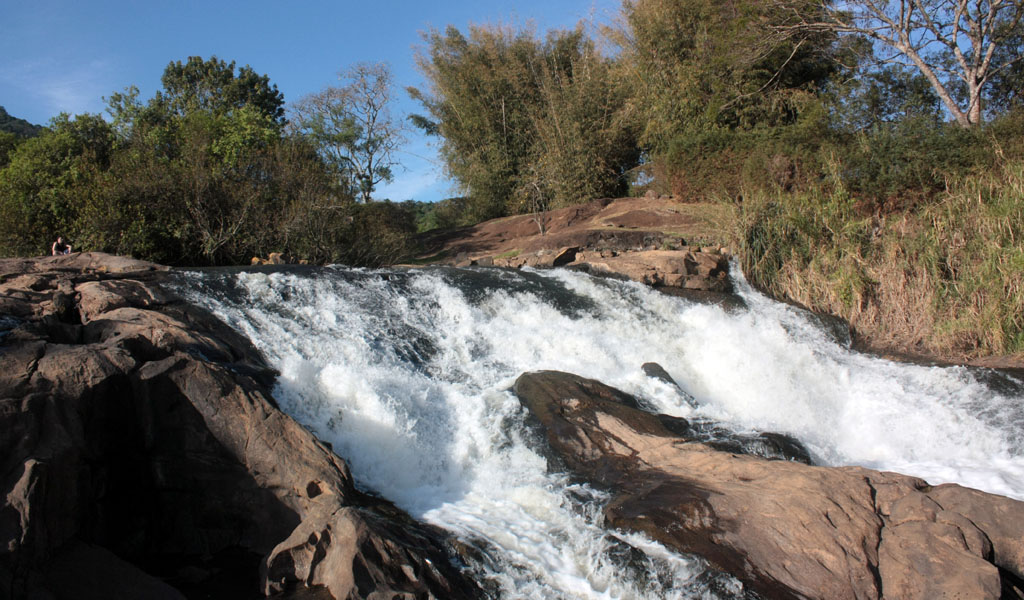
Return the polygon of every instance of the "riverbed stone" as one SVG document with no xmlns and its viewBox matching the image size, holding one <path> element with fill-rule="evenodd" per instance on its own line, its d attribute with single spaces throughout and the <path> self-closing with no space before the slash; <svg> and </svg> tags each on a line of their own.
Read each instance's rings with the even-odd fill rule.
<svg viewBox="0 0 1024 600">
<path fill-rule="evenodd" d="M 604 511 L 608 526 L 640 531 L 678 551 L 699 554 L 767 597 L 839 599 L 896 598 L 995 598 L 1022 579 L 1024 503 L 951 484 L 933 487 L 919 478 L 856 467 L 828 468 L 719 451 L 662 426 L 657 416 L 640 410 L 637 400 L 602 383 L 565 373 L 543 371 L 523 374 L 514 385 L 515 392 L 539 423 L 553 452 L 578 476 L 612 490 L 614 496 Z"/>
<path fill-rule="evenodd" d="M 185 302 L 162 286 L 163 266 L 93 253 L 66 257 L 0 260 L 0 281 L 21 318 L 0 340 L 0 492 L 6 500 L 0 514 L 0 589 L 11 598 L 180 598 L 179 587 L 191 597 L 239 597 L 317 589 L 336 598 L 476 598 L 481 590 L 451 562 L 444 532 L 417 522 L 387 502 L 356 491 L 346 464 L 304 427 L 279 410 L 270 393 L 270 371 L 250 343 L 207 312 Z M 74 312 L 62 322 L 54 316 L 50 289 L 65 294 Z"/>
</svg>

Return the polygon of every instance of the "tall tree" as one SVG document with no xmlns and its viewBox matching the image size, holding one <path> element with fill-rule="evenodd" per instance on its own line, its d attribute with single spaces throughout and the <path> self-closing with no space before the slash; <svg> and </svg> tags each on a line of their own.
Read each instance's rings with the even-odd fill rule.
<svg viewBox="0 0 1024 600">
<path fill-rule="evenodd" d="M 611 61 L 600 55 L 582 29 L 552 31 L 539 40 L 532 30 L 503 26 L 472 26 L 467 36 L 452 26 L 444 32 L 432 31 L 425 36 L 427 47 L 416 59 L 430 86 L 428 90 L 409 89 L 412 96 L 423 104 L 427 114 L 414 119 L 420 127 L 441 137 L 441 153 L 449 173 L 469 192 L 466 220 L 472 222 L 516 212 L 573 204 L 623 193 L 626 189 L 625 173 L 636 164 L 638 154 L 631 130 L 623 117 L 627 96 L 609 68 Z"/>
<path fill-rule="evenodd" d="M 915 67 L 926 78 L 953 118 L 963 127 L 978 126 L 984 119 L 983 101 L 988 84 L 1009 70 L 1024 57 L 1024 46 L 1020 28 L 1024 13 L 1024 0 L 856 0 L 845 2 L 824 0 L 820 19 L 807 18 L 814 15 L 792 11 L 792 22 L 784 25 L 781 30 L 829 31 L 867 37 L 883 48 L 879 58 L 884 62 L 898 61 Z"/>
<path fill-rule="evenodd" d="M 646 128 L 644 142 L 656 147 L 665 145 L 671 138 L 687 129 L 716 127 L 745 129 L 790 124 L 798 117 L 801 92 L 814 92 L 834 71 L 832 36 L 813 33 L 805 34 L 779 30 L 771 26 L 785 21 L 788 13 L 769 3 L 752 0 L 624 0 L 624 29 L 610 32 L 622 50 L 624 73 L 634 84 L 634 93 Z M 793 0 L 786 8 L 804 16 L 816 8 L 815 0 Z"/>
<path fill-rule="evenodd" d="M 73 118 L 63 113 L 51 121 L 49 129 L 39 136 L 23 141 L 12 153 L 8 164 L 0 172 L 0 217 L 5 233 L 0 240 L 0 253 L 8 256 L 40 254 L 57 235 L 69 237 L 78 247 L 75 225 L 80 208 L 97 176 L 109 166 L 113 136 L 109 126 L 99 115 L 79 115 Z"/>
<path fill-rule="evenodd" d="M 655 178 L 655 184 L 682 197 L 698 197 L 713 194 L 736 194 L 749 183 L 741 180 L 741 173 L 779 172 L 770 178 L 784 185 L 797 178 L 800 159 L 788 156 L 796 150 L 821 143 L 824 120 L 818 92 L 836 70 L 834 34 L 815 31 L 782 31 L 771 27 L 788 19 L 788 10 L 816 11 L 818 0 L 793 0 L 786 10 L 759 0 L 624 0 L 621 26 L 608 32 L 620 48 L 620 79 L 632 85 L 631 101 L 649 162 L 645 167 Z"/>
<path fill-rule="evenodd" d="M 373 191 L 379 183 L 393 181 L 393 168 L 398 164 L 395 154 L 405 141 L 403 123 L 395 118 L 390 111 L 393 100 L 393 77 L 386 63 L 358 63 L 340 74 L 344 85 L 328 87 L 317 93 L 302 98 L 292 109 L 297 130 L 307 135 L 316 143 L 325 159 L 334 167 L 339 178 L 354 196 L 366 203 L 371 201 Z"/>
<path fill-rule="evenodd" d="M 174 114 L 182 116 L 199 111 L 222 115 L 245 106 L 252 107 L 278 125 L 283 125 L 285 116 L 283 95 L 271 84 L 267 75 L 259 75 L 248 65 L 236 69 L 235 61 L 228 63 L 214 56 L 207 60 L 192 55 L 186 62 L 174 61 L 167 66 L 161 79 L 163 90 L 157 93 L 156 101 L 164 104 Z"/>
<path fill-rule="evenodd" d="M 109 109 L 122 153 L 115 165 L 120 175 L 140 193 L 133 202 L 116 193 L 109 194 L 107 213 L 121 221 L 97 229 L 97 239 L 108 243 L 139 220 L 153 228 L 134 237 L 164 240 L 165 247 L 173 243 L 174 249 L 167 261 L 216 264 L 242 261 L 255 251 L 251 232 L 258 228 L 264 213 L 275 200 L 268 162 L 274 156 L 273 147 L 280 139 L 284 124 L 283 97 L 266 75 L 258 75 L 248 66 L 236 70 L 235 63 L 213 58 L 190 57 L 186 62 L 170 62 L 162 77 L 164 88 L 145 104 L 140 101 L 135 87 L 108 98 Z M 153 186 L 132 171 L 131 165 L 137 165 L 138 173 L 165 185 Z M 100 206 L 92 214 L 101 215 L 105 212 Z"/>
</svg>

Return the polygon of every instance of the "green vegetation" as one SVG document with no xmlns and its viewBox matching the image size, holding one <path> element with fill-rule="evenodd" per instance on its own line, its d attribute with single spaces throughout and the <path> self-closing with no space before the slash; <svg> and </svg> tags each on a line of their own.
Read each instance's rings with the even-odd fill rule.
<svg viewBox="0 0 1024 600">
<path fill-rule="evenodd" d="M 357 190 L 338 177 L 338 165 L 326 161 L 319 138 L 286 130 L 284 98 L 266 76 L 222 60 L 191 57 L 185 62 L 172 62 L 163 73 L 163 89 L 144 103 L 134 87 L 109 97 L 110 122 L 97 115 L 59 116 L 44 133 L 4 151 L 6 165 L 0 171 L 0 222 L 10 234 L 0 240 L 0 255 L 44 254 L 58 234 L 70 239 L 76 248 L 125 254 L 169 264 L 247 264 L 251 257 L 280 252 L 314 261 L 372 265 L 389 264 L 409 254 L 415 223 L 408 207 L 388 204 L 357 205 L 354 195 Z M 0 150 L 9 147 L 7 138 L 0 139 Z"/>
<path fill-rule="evenodd" d="M 316 145 L 325 162 L 348 192 L 367 204 L 377 184 L 393 181 L 392 168 L 396 163 L 395 152 L 404 141 L 402 125 L 391 116 L 389 108 L 392 98 L 392 77 L 388 65 L 380 64 L 357 64 L 342 75 L 348 83 L 340 87 L 328 87 L 318 93 L 303 97 L 293 109 L 295 128 Z"/>
<path fill-rule="evenodd" d="M 423 104 L 428 114 L 413 119 L 423 130 L 441 136 L 441 153 L 450 174 L 460 182 L 468 193 L 459 225 L 511 214 L 533 212 L 590 201 L 595 198 L 622 195 L 627 189 L 626 172 L 636 165 L 640 152 L 626 116 L 626 90 L 616 80 L 613 61 L 600 55 L 581 27 L 571 31 L 552 31 L 541 41 L 531 31 L 495 26 L 472 26 L 467 37 L 453 27 L 426 35 L 427 48 L 418 61 L 431 86 L 428 91 L 409 90 Z"/>
<path fill-rule="evenodd" d="M 1024 352 L 1024 161 L 1018 157 L 982 173 L 958 178 L 930 202 L 894 212 L 865 214 L 849 191 L 840 184 L 806 193 L 757 194 L 744 203 L 737 229 L 742 241 L 743 268 L 749 279 L 773 295 L 793 300 L 813 309 L 844 317 L 875 346 L 950 358 Z"/>
<path fill-rule="evenodd" d="M 405 127 L 390 117 L 391 72 L 382 64 L 359 64 L 343 72 L 344 82 L 294 103 L 286 121 L 284 98 L 266 76 L 215 58 L 172 62 L 163 74 L 163 89 L 144 102 L 133 87 L 109 97 L 109 121 L 97 115 L 60 116 L 38 135 L 0 108 L 0 224 L 8 234 L 0 239 L 0 255 L 42 254 L 57 235 L 66 235 L 77 248 L 115 252 L 172 264 L 234 264 L 276 251 L 313 261 L 377 265 L 407 260 L 416 252 L 415 234 L 515 214 L 534 214 L 599 198 L 648 192 L 671 193 L 680 202 L 704 201 L 706 218 L 694 228 L 730 234 L 752 282 L 774 294 L 847 318 L 872 344 L 950 356 L 1024 351 L 1022 314 L 1024 122 L 1024 2 L 836 2 L 829 0 L 623 0 L 620 19 L 597 34 L 583 27 L 545 32 L 505 25 L 429 31 L 417 60 L 427 86 L 408 90 L 424 109 L 411 123 L 437 139 L 446 171 L 460 185 L 460 196 L 433 204 L 372 201 L 375 186 L 390 179 Z"/>
<path fill-rule="evenodd" d="M 26 138 L 33 137 L 40 134 L 44 128 L 38 125 L 34 125 L 23 119 L 14 117 L 7 113 L 4 107 L 0 105 L 0 132 L 14 135 L 21 138 Z"/>
</svg>

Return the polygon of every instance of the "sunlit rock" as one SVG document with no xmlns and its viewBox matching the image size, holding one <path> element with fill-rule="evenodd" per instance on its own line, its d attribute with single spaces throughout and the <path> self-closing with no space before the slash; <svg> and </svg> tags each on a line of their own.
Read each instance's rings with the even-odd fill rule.
<svg viewBox="0 0 1024 600">
<path fill-rule="evenodd" d="M 828 468 L 719 451 L 686 435 L 686 430 L 667 427 L 659 416 L 640 410 L 636 399 L 598 382 L 559 372 L 534 372 L 520 376 L 513 389 L 540 423 L 553 450 L 578 475 L 615 493 L 604 514 L 610 527 L 638 530 L 679 551 L 699 554 L 769 597 L 838 599 L 891 598 L 1000 598 L 1003 591 L 1019 594 L 1024 567 L 1024 503 L 955 485 L 930 486 L 919 478 L 855 467 Z"/>
</svg>

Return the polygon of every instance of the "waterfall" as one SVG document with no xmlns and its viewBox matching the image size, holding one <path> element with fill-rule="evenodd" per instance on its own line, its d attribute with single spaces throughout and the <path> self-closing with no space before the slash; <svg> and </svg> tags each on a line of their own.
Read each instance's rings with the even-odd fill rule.
<svg viewBox="0 0 1024 600">
<path fill-rule="evenodd" d="M 764 298 L 734 272 L 740 304 L 707 304 L 661 294 L 642 285 L 567 271 L 432 268 L 374 270 L 288 267 L 275 270 L 210 270 L 179 273 L 175 285 L 184 296 L 207 308 L 248 337 L 280 374 L 273 393 L 283 409 L 326 441 L 348 462 L 359 486 L 386 497 L 416 517 L 449 530 L 480 555 L 470 567 L 501 596 L 511 598 L 740 598 L 748 594 L 737 580 L 710 571 L 699 557 L 679 556 L 638 535 L 605 531 L 600 518 L 606 495 L 549 467 L 510 387 L 522 372 L 541 369 L 561 370 L 593 378 L 637 396 L 657 411 L 682 417 L 712 419 L 737 432 L 772 431 L 787 433 L 804 442 L 817 464 L 864 466 L 919 476 L 932 483 L 953 482 L 1024 500 L 1024 385 L 993 371 L 900 364 L 856 352 L 813 314 Z M 682 389 L 644 374 L 640 366 L 648 361 L 662 365 Z"/>
</svg>

